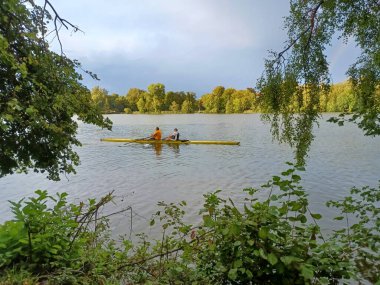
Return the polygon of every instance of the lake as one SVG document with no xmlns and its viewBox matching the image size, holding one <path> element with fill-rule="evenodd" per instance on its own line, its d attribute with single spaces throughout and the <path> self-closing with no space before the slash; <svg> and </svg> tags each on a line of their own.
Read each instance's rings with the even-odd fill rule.
<svg viewBox="0 0 380 285">
<path fill-rule="evenodd" d="M 114 190 L 116 204 L 109 211 L 114 211 L 132 205 L 133 213 L 132 225 L 134 234 L 142 230 L 149 232 L 148 220 L 157 209 L 157 201 L 176 202 L 186 199 L 190 216 L 198 212 L 203 202 L 203 194 L 221 188 L 224 197 L 230 197 L 239 201 L 243 196 L 242 188 L 257 187 L 268 181 L 271 177 L 287 169 L 286 161 L 293 161 L 293 153 L 289 146 L 272 141 L 269 125 L 263 123 L 258 114 L 212 115 L 208 114 L 160 115 L 121 115 L 107 115 L 114 122 L 113 131 L 102 130 L 96 127 L 80 123 L 78 137 L 84 145 L 77 150 L 81 159 L 81 165 L 77 167 L 77 175 L 62 176 L 62 180 L 58 182 L 48 181 L 43 174 L 18 174 L 0 178 L 0 223 L 11 217 L 8 200 L 16 201 L 25 196 L 31 196 L 36 189 L 45 189 L 52 193 L 68 191 L 70 201 L 79 201 L 94 197 L 100 197 Z M 316 137 L 312 144 L 307 163 L 306 172 L 301 174 L 302 184 L 310 195 L 311 208 L 324 214 L 328 218 L 323 223 L 323 227 L 328 228 L 332 226 L 329 221 L 333 213 L 325 208 L 324 204 L 327 200 L 341 198 L 347 195 L 351 186 L 377 186 L 380 178 L 380 138 L 364 137 L 362 132 L 354 124 L 341 127 L 325 121 L 333 114 L 325 114 L 315 132 Z M 176 126 L 179 130 L 182 139 L 205 140 L 240 140 L 241 146 L 219 145 L 181 145 L 177 146 L 132 144 L 101 142 L 100 137 L 115 137 L 142 138 L 153 132 L 156 126 L 160 126 L 164 136 L 169 135 Z M 112 219 L 112 228 L 116 234 L 126 233 L 131 228 L 129 211 Z"/>
</svg>

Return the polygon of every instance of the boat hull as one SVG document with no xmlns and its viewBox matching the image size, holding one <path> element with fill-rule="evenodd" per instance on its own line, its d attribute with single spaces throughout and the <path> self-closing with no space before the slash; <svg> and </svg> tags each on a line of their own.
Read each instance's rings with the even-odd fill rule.
<svg viewBox="0 0 380 285">
<path fill-rule="evenodd" d="M 152 140 L 138 139 L 118 138 L 102 138 L 101 141 L 110 142 L 119 142 L 130 143 L 151 144 L 205 144 L 226 145 L 239 145 L 240 143 L 241 142 L 231 141 L 206 141 L 186 140 L 180 140 L 176 141 L 170 140 Z"/>
</svg>

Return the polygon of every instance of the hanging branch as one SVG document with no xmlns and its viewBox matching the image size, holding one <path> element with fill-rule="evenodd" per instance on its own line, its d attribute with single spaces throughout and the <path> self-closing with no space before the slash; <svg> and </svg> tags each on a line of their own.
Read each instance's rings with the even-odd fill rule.
<svg viewBox="0 0 380 285">
<path fill-rule="evenodd" d="M 306 29 L 301 32 L 296 39 L 292 40 L 290 44 L 282 51 L 277 55 L 276 61 L 280 60 L 280 57 L 284 59 L 283 54 L 286 52 L 296 44 L 300 39 L 303 36 L 309 32 L 309 37 L 308 41 L 306 45 L 307 46 L 309 45 L 311 41 L 312 35 L 315 29 L 315 25 L 317 13 L 321 6 L 325 1 L 326 0 L 321 0 L 311 11 L 310 19 L 310 23 L 306 28 Z"/>
</svg>

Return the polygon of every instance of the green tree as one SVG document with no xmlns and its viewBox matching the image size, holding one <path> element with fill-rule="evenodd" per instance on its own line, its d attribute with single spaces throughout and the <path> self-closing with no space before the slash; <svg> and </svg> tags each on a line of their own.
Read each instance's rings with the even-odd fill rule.
<svg viewBox="0 0 380 285">
<path fill-rule="evenodd" d="M 114 112 L 121 113 L 123 112 L 126 107 L 127 109 L 128 103 L 125 97 L 124 96 L 120 96 L 116 94 L 112 94 L 117 96 L 115 97 L 114 101 L 114 105 L 113 108 Z"/>
<path fill-rule="evenodd" d="M 263 110 L 272 114 L 263 117 L 271 122 L 274 136 L 281 141 L 285 141 L 296 147 L 296 157 L 302 164 L 313 137 L 312 129 L 314 124 L 319 117 L 321 98 L 328 95 L 330 84 L 329 66 L 326 56 L 326 46 L 331 44 L 333 37 L 338 36 L 344 39 L 352 38 L 361 52 L 360 57 L 352 64 L 347 73 L 353 86 L 355 99 L 358 103 L 353 116 L 348 119 L 336 118 L 331 120 L 343 124 L 345 120 L 356 122 L 366 135 L 380 135 L 380 106 L 377 94 L 380 82 L 380 10 L 379 1 L 369 0 L 338 0 L 334 1 L 320 0 L 316 1 L 312 0 L 301 1 L 291 0 L 290 5 L 290 15 L 286 18 L 285 25 L 289 39 L 283 51 L 279 52 L 271 52 L 270 58 L 266 61 L 264 74 L 259 80 L 257 86 L 262 98 L 261 102 Z M 290 102 L 297 102 L 298 110 L 291 109 Z M 305 96 L 309 99 L 304 100 Z"/>
<path fill-rule="evenodd" d="M 194 112 L 194 108 L 193 104 L 190 100 L 186 99 L 183 103 L 181 109 L 182 113 L 192 113 Z"/>
<path fill-rule="evenodd" d="M 123 112 L 127 114 L 131 114 L 134 112 L 128 107 L 126 109 L 125 107 L 123 111 L 125 111 Z"/>
<path fill-rule="evenodd" d="M 165 97 L 165 86 L 163 84 L 159 83 L 152 83 L 154 84 L 150 84 L 147 89 L 148 93 L 149 93 L 153 96 L 157 96 L 160 100 L 163 100 Z"/>
<path fill-rule="evenodd" d="M 153 83 L 155 84 L 150 84 L 147 89 L 146 104 L 148 104 L 146 107 L 147 111 L 152 112 L 156 112 L 156 113 L 161 111 L 165 98 L 165 87 L 163 84 L 159 83 Z"/>
<path fill-rule="evenodd" d="M 223 103 L 223 99 L 222 97 L 225 90 L 226 89 L 222 86 L 216 86 L 212 92 L 213 93 L 206 94 L 201 97 L 203 106 L 204 107 L 206 112 L 213 113 L 221 113 L 226 108 L 221 104 Z"/>
<path fill-rule="evenodd" d="M 330 112 L 351 112 L 357 108 L 358 104 L 353 91 L 351 83 L 348 81 L 340 83 L 331 86 L 331 90 L 328 95 L 326 99 L 325 111 Z M 321 99 L 322 103 L 324 98 Z"/>
<path fill-rule="evenodd" d="M 227 113 L 227 106 L 226 106 L 228 101 L 229 101 L 231 97 L 236 91 L 234 88 L 229 88 L 225 89 L 221 97 L 221 102 L 222 108 L 221 112 Z"/>
<path fill-rule="evenodd" d="M 106 109 L 108 92 L 107 90 L 98 86 L 95 86 L 91 91 L 91 98 L 92 100 L 99 109 L 103 112 L 105 112 Z"/>
<path fill-rule="evenodd" d="M 247 90 L 239 90 L 233 93 L 233 101 L 234 109 L 235 113 L 242 113 L 246 111 L 250 110 L 255 99 L 255 94 L 250 91 L 246 89 Z"/>
<path fill-rule="evenodd" d="M 172 101 L 171 106 L 170 104 L 169 110 L 173 112 L 178 112 L 179 110 L 179 105 L 175 102 L 177 101 Z"/>
<path fill-rule="evenodd" d="M 137 106 L 138 110 L 140 113 L 144 113 L 146 111 L 145 106 L 145 101 L 143 97 L 141 97 L 137 102 Z"/>
<path fill-rule="evenodd" d="M 173 102 L 176 102 L 180 110 L 182 104 L 185 99 L 186 95 L 185 92 L 181 91 L 182 92 L 176 92 L 170 91 L 165 94 L 164 107 L 166 110 L 169 109 Z"/>
<path fill-rule="evenodd" d="M 138 101 L 143 95 L 146 91 L 136 88 L 131 88 L 125 96 L 129 106 L 132 111 L 138 111 L 137 103 Z"/>
<path fill-rule="evenodd" d="M 226 104 L 225 108 L 225 112 L 228 113 L 234 113 L 234 111 L 233 104 L 231 99 L 229 99 Z"/>
<path fill-rule="evenodd" d="M 162 100 L 161 100 L 156 96 L 155 95 L 152 99 L 152 108 L 155 113 L 160 113 L 162 109 Z"/>
<path fill-rule="evenodd" d="M 81 82 L 82 76 L 75 71 L 81 68 L 79 62 L 69 59 L 63 54 L 58 54 L 49 50 L 49 43 L 45 36 L 48 32 L 47 22 L 54 17 L 56 23 L 79 30 L 61 17 L 51 8 L 53 15 L 49 14 L 50 2 L 46 1 L 44 7 L 40 7 L 32 1 L 16 1 L 2 1 L 0 7 L 0 177 L 17 171 L 26 172 L 30 169 L 36 171 L 47 172 L 50 179 L 59 180 L 59 174 L 74 172 L 74 166 L 78 164 L 79 158 L 73 147 L 81 145 L 76 136 L 78 125 L 74 116 L 80 120 L 100 126 L 110 128 L 110 121 L 103 118 L 98 109 L 92 102 L 90 92 Z M 58 30 L 54 30 L 55 34 L 59 37 Z"/>
</svg>

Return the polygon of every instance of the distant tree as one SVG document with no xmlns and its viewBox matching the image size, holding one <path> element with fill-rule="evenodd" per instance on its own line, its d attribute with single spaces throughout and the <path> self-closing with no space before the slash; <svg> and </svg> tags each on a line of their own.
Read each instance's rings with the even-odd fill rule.
<svg viewBox="0 0 380 285">
<path fill-rule="evenodd" d="M 230 100 L 231 96 L 237 91 L 233 88 L 229 88 L 225 89 L 221 97 L 221 111 L 219 111 L 223 113 L 227 112 L 226 107 L 227 109 L 227 102 Z"/>
<path fill-rule="evenodd" d="M 43 1 L 43 7 L 39 6 L 33 1 L 13 0 L 15 1 L 1 1 L 0 8 L 0 177 L 15 172 L 28 172 L 29 168 L 37 172 L 47 172 L 50 179 L 59 180 L 60 173 L 66 173 L 75 172 L 74 168 L 79 162 L 78 154 L 72 148 L 81 145 L 76 136 L 78 126 L 76 118 L 85 122 L 107 128 L 111 128 L 111 122 L 103 118 L 98 109 L 91 100 L 91 95 L 88 89 L 81 83 L 82 77 L 77 71 L 82 68 L 78 61 L 67 58 L 63 53 L 58 54 L 49 50 L 49 40 L 45 37 L 49 34 L 47 22 L 51 21 L 56 25 L 52 33 L 60 41 L 58 30 L 59 25 L 76 30 L 79 29 L 59 16 L 49 1 Z"/>
<path fill-rule="evenodd" d="M 226 89 L 222 86 L 216 86 L 212 92 L 213 93 L 206 94 L 201 97 L 203 106 L 204 107 L 206 112 L 213 113 L 221 113 L 224 109 L 222 105 L 222 97 L 225 90 Z"/>
<path fill-rule="evenodd" d="M 238 90 L 231 88 L 226 89 L 221 86 L 217 86 L 219 87 L 214 88 L 213 92 L 202 96 L 199 101 L 202 105 L 206 112 L 213 113 L 242 113 L 249 110 L 253 110 L 253 107 L 257 104 L 256 100 L 257 95 L 252 89 Z M 196 101 L 193 103 L 194 107 L 197 103 Z"/>
<path fill-rule="evenodd" d="M 152 112 L 156 112 L 156 113 L 161 111 L 164 104 L 165 96 L 165 87 L 163 84 L 159 83 L 153 83 L 155 84 L 150 84 L 147 89 L 146 100 L 146 107 L 147 111 Z"/>
<path fill-rule="evenodd" d="M 190 100 L 186 99 L 183 103 L 181 108 L 181 112 L 184 113 L 192 113 L 194 112 L 194 108 L 193 104 Z"/>
<path fill-rule="evenodd" d="M 158 99 L 163 100 L 165 97 L 165 86 L 163 84 L 159 83 L 153 83 L 155 84 L 150 84 L 147 89 L 148 93 L 152 95 L 153 96 L 157 96 Z"/>
<path fill-rule="evenodd" d="M 143 97 L 141 97 L 137 102 L 137 106 L 138 110 L 140 113 L 144 113 L 146 111 L 145 106 L 145 101 Z"/>
<path fill-rule="evenodd" d="M 162 104 L 163 104 L 162 100 L 159 99 L 158 96 L 154 96 L 152 99 L 152 110 L 149 110 L 154 112 L 156 113 L 160 113 L 162 109 Z"/>
<path fill-rule="evenodd" d="M 111 96 L 117 95 L 114 97 L 114 101 L 113 104 L 114 104 L 112 108 L 114 112 L 119 113 L 125 112 L 124 111 L 124 110 L 128 105 L 128 103 L 125 97 L 124 96 L 120 96 L 117 94 L 112 94 Z"/>
<path fill-rule="evenodd" d="M 124 109 L 124 113 L 128 114 L 132 114 L 134 112 L 129 108 L 128 107 Z"/>
<path fill-rule="evenodd" d="M 180 108 L 179 104 L 176 103 L 176 101 L 172 101 L 171 106 L 170 104 L 169 110 L 173 112 L 178 112 Z"/>
<path fill-rule="evenodd" d="M 226 104 L 225 108 L 225 112 L 228 113 L 234 113 L 234 107 L 231 99 L 229 99 Z"/>
<path fill-rule="evenodd" d="M 326 105 L 324 111 L 331 112 L 351 112 L 357 108 L 358 104 L 357 100 L 354 93 L 352 86 L 349 81 L 344 82 L 332 85 L 331 89 L 327 96 L 326 101 Z M 324 98 L 322 96 L 321 100 L 322 102 Z"/>
<path fill-rule="evenodd" d="M 91 98 L 95 105 L 104 113 L 106 110 L 107 101 L 108 91 L 105 89 L 98 86 L 95 86 L 91 91 Z"/>
<path fill-rule="evenodd" d="M 165 94 L 165 98 L 164 103 L 165 109 L 170 109 L 170 107 L 174 101 L 180 108 L 180 107 L 185 99 L 185 95 L 184 92 L 177 92 L 169 91 Z"/>
<path fill-rule="evenodd" d="M 225 109 L 223 105 L 223 95 L 225 91 L 225 88 L 222 86 L 217 86 L 212 92 L 212 94 L 214 105 L 213 109 L 216 110 L 216 113 L 222 113 L 224 110 Z"/>
<path fill-rule="evenodd" d="M 138 111 L 137 104 L 138 101 L 143 95 L 146 91 L 136 88 L 131 88 L 125 96 L 128 104 L 127 104 L 131 109 L 133 111 Z"/>
<path fill-rule="evenodd" d="M 196 94 L 193 92 L 185 92 L 184 96 L 186 101 L 187 100 L 192 104 L 190 105 L 195 106 L 197 100 L 196 98 Z"/>
</svg>

